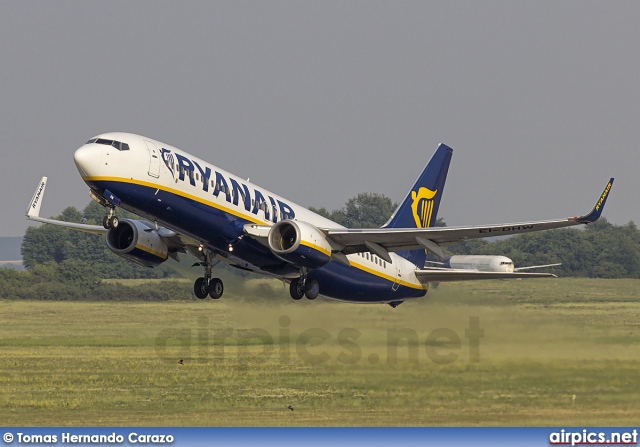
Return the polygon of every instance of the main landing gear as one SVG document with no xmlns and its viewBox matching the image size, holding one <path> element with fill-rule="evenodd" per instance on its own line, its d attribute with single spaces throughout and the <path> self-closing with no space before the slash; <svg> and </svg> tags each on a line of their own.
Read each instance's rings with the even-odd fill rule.
<svg viewBox="0 0 640 447">
<path fill-rule="evenodd" d="M 310 300 L 315 300 L 319 293 L 319 283 L 315 280 L 307 280 L 308 268 L 302 268 L 301 271 L 300 277 L 292 280 L 290 284 L 290 293 L 291 297 L 295 300 L 300 300 L 304 295 Z"/>
<path fill-rule="evenodd" d="M 209 296 L 214 299 L 218 299 L 223 295 L 224 289 L 222 280 L 218 278 L 211 278 L 212 274 L 212 269 L 219 261 L 212 264 L 210 260 L 210 255 L 207 253 L 204 254 L 205 260 L 206 261 L 194 264 L 194 266 L 200 265 L 205 267 L 205 276 L 197 279 L 194 284 L 194 293 L 198 299 L 203 299 Z"/>
</svg>

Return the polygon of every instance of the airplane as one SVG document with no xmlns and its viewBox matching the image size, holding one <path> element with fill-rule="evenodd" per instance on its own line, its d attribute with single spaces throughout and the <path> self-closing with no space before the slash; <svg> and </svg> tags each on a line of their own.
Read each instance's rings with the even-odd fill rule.
<svg viewBox="0 0 640 447">
<path fill-rule="evenodd" d="M 554 277 L 547 273 L 499 272 L 424 269 L 427 251 L 444 258 L 444 247 L 469 239 L 518 234 L 590 223 L 600 218 L 614 179 L 610 179 L 591 212 L 583 216 L 541 221 L 462 227 L 434 227 L 453 150 L 441 143 L 387 223 L 380 228 L 364 229 L 348 229 L 307 209 L 175 147 L 150 138 L 130 133 L 112 132 L 92 137 L 74 153 L 75 165 L 89 189 L 90 196 L 106 208 L 102 225 L 63 222 L 39 216 L 47 178 L 43 177 L 34 194 L 27 212 L 27 219 L 105 236 L 107 247 L 117 255 L 144 266 L 153 267 L 187 252 L 198 258 L 204 274 L 195 281 L 194 293 L 197 298 L 220 298 L 224 290 L 222 280 L 213 277 L 212 268 L 221 261 L 239 269 L 278 278 L 288 283 L 291 297 L 296 300 L 322 297 L 354 303 L 385 303 L 395 307 L 405 301 L 425 296 L 431 282 L 490 279 Z M 120 218 L 114 213 L 118 207 L 140 216 L 141 220 Z"/>
<path fill-rule="evenodd" d="M 454 255 L 444 259 L 440 262 L 436 261 L 426 261 L 426 264 L 435 264 L 437 267 L 425 265 L 425 269 L 443 269 L 447 270 L 451 269 L 484 271 L 503 272 L 510 272 L 559 266 L 562 263 L 558 263 L 521 267 L 515 268 L 513 261 L 509 258 L 505 256 L 495 255 Z"/>
</svg>

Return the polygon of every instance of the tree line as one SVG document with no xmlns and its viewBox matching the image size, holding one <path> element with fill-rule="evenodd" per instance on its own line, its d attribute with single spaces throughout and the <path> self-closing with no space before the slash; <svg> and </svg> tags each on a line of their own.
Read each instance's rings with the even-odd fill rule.
<svg viewBox="0 0 640 447">
<path fill-rule="evenodd" d="M 165 264 L 153 269 L 142 267 L 120 258 L 108 249 L 102 236 L 75 231 L 52 225 L 28 228 L 22 241 L 22 253 L 26 272 L 0 270 L 0 298 L 87 299 L 112 299 L 115 295 L 123 299 L 192 299 L 183 286 L 174 285 L 126 287 L 102 282 L 103 279 L 166 278 L 180 276 Z M 446 255 L 463 254 L 503 255 L 510 257 L 517 266 L 563 263 L 553 272 L 564 276 L 622 278 L 640 278 L 640 232 L 633 222 L 623 225 L 614 225 L 603 218 L 583 229 L 564 229 L 525 234 L 494 241 L 472 240 L 446 248 Z M 383 194 L 360 193 L 346 202 L 344 207 L 330 211 L 325 208 L 309 208 L 313 211 L 349 228 L 378 228 L 387 221 L 398 205 Z M 99 204 L 92 202 L 81 211 L 70 206 L 54 219 L 100 225 L 105 211 Z M 228 269 L 226 273 L 247 277 L 246 273 Z M 444 219 L 439 218 L 436 226 L 446 226 Z M 137 217 L 120 210 L 122 217 Z"/>
<path fill-rule="evenodd" d="M 50 263 L 60 264 L 68 260 L 78 260 L 93 266 L 100 278 L 118 278 L 122 279 L 135 278 L 153 278 L 170 276 L 170 272 L 165 269 L 150 269 L 132 263 L 116 255 L 108 249 L 103 236 L 87 233 L 53 225 L 43 225 L 39 227 L 28 227 L 24 235 L 21 248 L 24 267 L 29 270 L 37 266 Z M 78 222 L 95 225 L 101 225 L 106 210 L 96 202 L 92 201 L 81 211 L 73 207 L 68 207 L 59 215 L 53 219 L 69 222 Z M 120 216 L 136 219 L 138 217 L 123 210 L 119 210 Z"/>
<path fill-rule="evenodd" d="M 481 239 L 468 241 L 449 248 L 451 254 L 504 255 L 512 259 L 516 267 L 557 263 L 563 263 L 552 271 L 560 276 L 603 278 L 640 278 L 640 232 L 633 221 L 623 225 L 614 225 L 602 217 L 597 221 L 582 228 L 570 228 L 525 234 L 489 242 Z"/>
</svg>

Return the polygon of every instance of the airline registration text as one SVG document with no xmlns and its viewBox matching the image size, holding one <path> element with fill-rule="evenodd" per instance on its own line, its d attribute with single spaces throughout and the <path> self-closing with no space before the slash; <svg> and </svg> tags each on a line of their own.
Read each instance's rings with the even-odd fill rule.
<svg viewBox="0 0 640 447">
<path fill-rule="evenodd" d="M 493 228 L 489 228 L 479 229 L 479 233 L 483 234 L 494 233 L 498 233 L 515 232 L 531 230 L 534 228 L 534 225 L 521 225 L 519 226 L 509 226 Z"/>
</svg>

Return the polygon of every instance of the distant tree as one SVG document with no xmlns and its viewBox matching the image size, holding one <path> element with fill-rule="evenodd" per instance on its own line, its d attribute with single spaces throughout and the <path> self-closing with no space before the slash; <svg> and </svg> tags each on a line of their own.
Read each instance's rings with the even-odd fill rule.
<svg viewBox="0 0 640 447">
<path fill-rule="evenodd" d="M 390 198 L 382 194 L 374 193 L 361 193 L 345 202 L 344 217 L 345 226 L 352 228 L 374 228 L 379 227 L 388 221 L 398 204 L 392 202 Z"/>
<path fill-rule="evenodd" d="M 339 224 L 349 228 L 376 228 L 381 226 L 388 221 L 393 212 L 397 208 L 397 204 L 392 202 L 390 198 L 382 194 L 374 193 L 361 193 L 347 200 L 344 207 L 330 212 L 325 208 L 308 208 L 312 211 L 334 221 Z"/>
<path fill-rule="evenodd" d="M 435 224 L 432 226 L 437 227 L 447 227 L 447 225 L 444 219 L 445 218 L 439 217 L 436 220 Z"/>
<path fill-rule="evenodd" d="M 511 258 L 516 266 L 563 263 L 553 271 L 566 276 L 579 276 L 617 278 L 621 277 L 640 278 L 640 232 L 634 222 L 619 226 L 612 224 L 602 217 L 597 221 L 588 225 L 583 229 L 571 228 L 524 234 L 490 242 L 482 240 L 471 240 L 447 248 L 451 254 L 503 255 Z"/>
<path fill-rule="evenodd" d="M 382 194 L 374 193 L 361 193 L 347 200 L 344 207 L 334 210 L 330 212 L 324 207 L 319 208 L 309 207 L 310 210 L 320 215 L 348 228 L 377 228 L 385 224 L 399 205 L 396 203 L 392 202 L 390 198 Z M 436 219 L 435 227 L 447 227 L 446 223 L 442 217 Z"/>
<path fill-rule="evenodd" d="M 325 207 L 317 208 L 310 206 L 308 209 L 313 212 L 319 215 L 328 219 L 332 219 L 332 213 L 328 211 Z"/>
<path fill-rule="evenodd" d="M 61 265 L 67 261 L 79 261 L 86 264 L 90 270 L 102 278 L 143 278 L 167 276 L 168 271 L 161 268 L 152 269 L 136 265 L 112 253 L 107 247 L 103 236 L 87 233 L 52 225 L 45 224 L 39 227 L 29 227 L 26 231 L 21 247 L 24 265 L 29 270 L 52 262 Z M 71 222 L 81 222 L 91 224 L 101 224 L 102 218 L 105 214 L 105 209 L 93 201 L 81 212 L 74 207 L 68 207 L 58 216 L 53 219 Z M 88 272 L 89 270 L 82 270 L 77 264 L 68 264 L 69 268 L 66 272 L 70 278 L 75 276 L 70 269 L 72 265 L 76 271 Z M 131 214 L 119 210 L 119 215 L 136 218 Z M 89 275 L 85 275 L 89 280 Z"/>
</svg>

